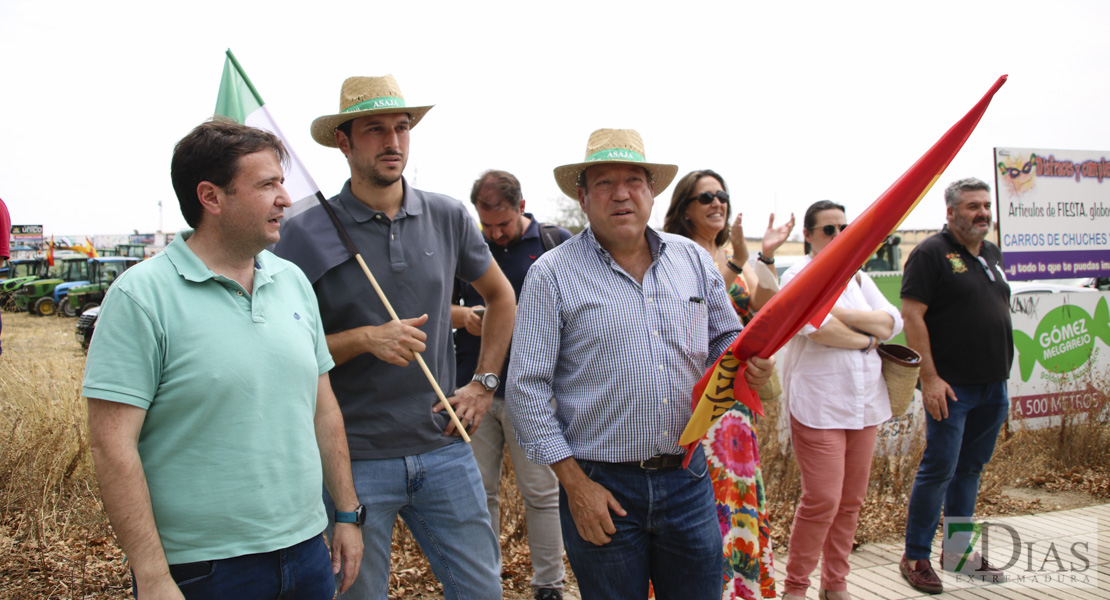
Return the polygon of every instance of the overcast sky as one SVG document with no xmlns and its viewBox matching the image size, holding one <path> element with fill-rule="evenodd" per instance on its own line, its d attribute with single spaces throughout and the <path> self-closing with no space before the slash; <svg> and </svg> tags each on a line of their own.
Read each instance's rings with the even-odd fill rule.
<svg viewBox="0 0 1110 600">
<path fill-rule="evenodd" d="M 168 177 L 172 146 L 213 112 L 226 50 L 230 46 L 326 196 L 335 194 L 350 174 L 338 150 L 318 146 L 308 134 L 311 120 L 337 111 L 340 85 L 347 76 L 394 74 L 409 104 L 437 105 L 413 131 L 407 177 L 418 187 L 468 200 L 470 184 L 485 168 L 503 168 L 520 176 L 529 208 L 542 219 L 554 216 L 558 191 L 551 169 L 582 160 L 589 132 L 600 127 L 639 129 L 649 161 L 679 164 L 681 174 L 696 168 L 713 168 L 725 176 L 751 236 L 759 236 L 770 212 L 803 214 L 809 203 L 826 198 L 845 204 L 852 219 L 890 185 L 985 93 L 999 75 L 1010 75 L 967 145 L 904 225 L 916 229 L 943 224 L 943 186 L 960 177 L 977 176 L 993 184 L 992 147 L 1110 150 L 1110 35 L 1110 1 L 1004 2 L 622 2 L 239 2 L 198 0 L 184 3 L 0 0 L 0 193 L 16 224 L 43 224 L 47 235 L 174 231 L 185 227 Z M 656 200 L 653 223 L 661 224 L 672 189 Z"/>
</svg>

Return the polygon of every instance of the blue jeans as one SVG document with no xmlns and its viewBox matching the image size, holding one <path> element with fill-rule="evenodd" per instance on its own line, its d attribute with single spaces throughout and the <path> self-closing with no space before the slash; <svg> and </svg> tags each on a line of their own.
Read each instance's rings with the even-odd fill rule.
<svg viewBox="0 0 1110 600">
<path fill-rule="evenodd" d="M 217 560 L 170 565 L 170 572 L 186 600 L 217 600 L 229 598 L 240 600 L 328 600 L 334 597 L 335 588 L 329 551 L 321 535 L 317 535 L 305 541 L 281 550 Z M 133 592 L 138 598 L 138 590 L 133 580 Z"/>
<path fill-rule="evenodd" d="M 948 418 L 938 421 L 926 414 L 926 445 L 911 493 L 907 518 L 905 555 L 911 560 L 927 559 L 930 555 L 930 548 L 939 522 L 942 505 L 946 516 L 972 517 L 974 512 L 982 469 L 991 458 L 1000 429 L 1008 416 L 1009 404 L 1006 380 L 983 385 L 951 386 L 959 401 L 947 400 Z"/>
<path fill-rule="evenodd" d="M 481 478 L 470 447 L 460 439 L 444 447 L 421 454 L 399 458 L 351 461 L 354 481 L 359 500 L 366 508 L 366 520 L 363 528 L 364 552 L 359 574 L 354 583 L 342 597 L 364 600 L 386 600 L 389 580 L 392 531 L 398 515 L 403 519 L 426 556 L 434 574 L 442 585 L 446 599 L 486 600 L 502 598 L 498 560 L 498 540 L 492 531 Z M 329 518 L 328 535 L 334 526 L 334 503 L 325 489 L 324 498 Z"/>
<path fill-rule="evenodd" d="M 610 512 L 617 531 L 608 544 L 598 546 L 583 539 L 578 532 L 569 509 L 565 490 L 560 486 L 560 513 L 564 542 L 583 600 L 600 599 L 642 600 L 647 597 L 649 579 L 658 600 L 717 600 L 721 599 L 724 579 L 723 542 L 705 456 L 699 445 L 688 469 L 644 470 L 637 467 L 587 461 L 578 461 L 589 478 L 609 490 L 628 514 L 624 518 Z"/>
</svg>

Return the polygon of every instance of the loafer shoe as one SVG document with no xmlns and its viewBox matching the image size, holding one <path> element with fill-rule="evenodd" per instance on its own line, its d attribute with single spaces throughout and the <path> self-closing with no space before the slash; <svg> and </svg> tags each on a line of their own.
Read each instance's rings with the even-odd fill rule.
<svg viewBox="0 0 1110 600">
<path fill-rule="evenodd" d="M 943 551 L 941 555 L 941 565 L 943 570 L 983 578 L 997 579 L 1003 577 L 1003 571 L 991 565 L 977 550 L 965 558 L 962 554 Z M 960 568 L 956 569 L 961 560 L 965 561 Z"/>
<path fill-rule="evenodd" d="M 914 589 L 927 594 L 939 594 L 943 592 L 943 584 L 931 565 L 929 559 L 922 559 L 911 562 L 907 557 L 903 556 L 899 565 L 901 574 Z"/>
</svg>

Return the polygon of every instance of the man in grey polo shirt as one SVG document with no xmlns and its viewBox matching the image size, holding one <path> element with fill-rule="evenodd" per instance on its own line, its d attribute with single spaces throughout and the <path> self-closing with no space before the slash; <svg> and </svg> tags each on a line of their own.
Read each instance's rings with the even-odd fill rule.
<svg viewBox="0 0 1110 600">
<path fill-rule="evenodd" d="M 319 301 L 329 348 L 337 364 L 331 378 L 345 418 L 356 488 L 367 509 L 362 575 L 351 590 L 352 597 L 384 600 L 387 592 L 392 529 L 398 514 L 407 522 L 449 598 L 500 598 L 501 592 L 497 561 L 498 539 L 491 528 L 480 476 L 470 447 L 462 442 L 439 407 L 436 395 L 414 358 L 419 351 L 469 433 L 473 434 L 490 405 L 510 338 L 516 297 L 463 204 L 453 198 L 412 188 L 401 176 L 408 157 L 409 131 L 431 107 L 407 107 L 393 77 L 351 77 L 341 86 L 340 113 L 317 118 L 311 130 L 318 144 L 340 148 L 350 167 L 352 177 L 328 203 L 402 320 L 393 321 L 357 262 L 346 252 L 324 207 L 317 205 L 286 221 L 275 252 L 301 266 L 313 285 Z M 451 294 L 455 277 L 472 283 L 487 307 L 475 380 L 454 391 L 455 363 L 450 316 Z"/>
</svg>

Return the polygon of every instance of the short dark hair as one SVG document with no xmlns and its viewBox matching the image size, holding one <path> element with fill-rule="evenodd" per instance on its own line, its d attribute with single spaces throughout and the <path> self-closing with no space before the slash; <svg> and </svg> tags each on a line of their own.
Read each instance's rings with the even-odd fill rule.
<svg viewBox="0 0 1110 600">
<path fill-rule="evenodd" d="M 351 136 L 352 126 L 354 119 L 352 118 L 338 125 L 334 130 L 343 132 L 349 139 Z"/>
<path fill-rule="evenodd" d="M 958 206 L 961 200 L 963 193 L 969 191 L 983 191 L 990 192 L 990 186 L 986 183 L 976 178 L 972 177 L 959 180 L 952 183 L 945 189 L 945 199 L 947 208 L 954 208 Z"/>
<path fill-rule="evenodd" d="M 479 206 L 479 196 L 481 192 L 487 185 L 492 186 L 500 202 L 492 203 L 482 201 L 483 208 L 494 209 L 501 205 L 506 203 L 514 210 L 519 211 L 521 202 L 523 199 L 520 181 L 513 175 L 505 171 L 497 170 L 487 170 L 473 183 L 470 199 L 475 206 Z"/>
<path fill-rule="evenodd" d="M 812 204 L 807 210 L 804 217 L 803 225 L 805 230 L 812 231 L 816 224 L 816 217 L 818 213 L 827 210 L 838 210 L 846 214 L 845 207 L 830 200 L 821 200 Z M 812 249 L 810 244 L 807 240 L 804 244 L 804 253 L 808 255 Z"/>
<path fill-rule="evenodd" d="M 270 132 L 241 124 L 227 119 L 217 117 L 198 126 L 176 144 L 171 162 L 171 180 L 185 220 L 190 227 L 197 228 L 204 211 L 197 195 L 197 186 L 206 180 L 230 193 L 234 193 L 231 184 L 238 172 L 238 158 L 267 149 L 274 151 L 283 166 L 287 161 L 288 154 L 280 139 Z"/>
<path fill-rule="evenodd" d="M 692 239 L 693 231 L 685 217 L 686 207 L 695 199 L 694 192 L 698 181 L 704 177 L 711 177 L 717 180 L 725 191 L 728 191 L 727 185 L 721 175 L 709 169 L 691 171 L 675 184 L 671 202 L 666 213 L 663 229 L 666 232 L 680 235 Z M 731 202 L 727 206 L 725 226 L 717 235 L 714 242 L 717 247 L 723 246 L 729 240 L 731 216 Z"/>
</svg>

